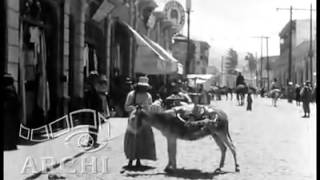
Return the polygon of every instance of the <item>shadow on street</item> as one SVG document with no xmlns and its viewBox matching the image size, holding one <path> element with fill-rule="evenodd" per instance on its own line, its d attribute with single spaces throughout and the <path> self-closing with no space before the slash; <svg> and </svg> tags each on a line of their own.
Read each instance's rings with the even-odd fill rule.
<svg viewBox="0 0 320 180">
<path fill-rule="evenodd" d="M 216 176 L 222 175 L 225 174 L 234 173 L 229 171 L 213 172 L 202 172 L 201 170 L 195 169 L 176 169 L 176 170 L 166 173 L 159 173 L 141 174 L 135 174 L 129 173 L 131 174 L 126 174 L 127 177 L 131 177 L 134 178 L 144 176 L 153 176 L 164 175 L 170 177 L 182 178 L 191 179 L 212 179 Z"/>
</svg>

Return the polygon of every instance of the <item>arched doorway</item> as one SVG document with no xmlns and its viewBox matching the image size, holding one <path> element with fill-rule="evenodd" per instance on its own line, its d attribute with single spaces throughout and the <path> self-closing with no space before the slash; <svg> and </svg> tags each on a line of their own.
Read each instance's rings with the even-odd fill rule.
<svg viewBox="0 0 320 180">
<path fill-rule="evenodd" d="M 61 73 L 61 55 L 62 50 L 61 41 L 62 37 L 60 32 L 61 28 L 60 22 L 61 17 L 60 4 L 58 2 L 47 0 L 35 0 L 31 1 L 23 0 L 20 5 L 22 36 L 21 44 L 22 52 L 23 71 L 21 71 L 22 75 L 19 82 L 20 86 L 24 86 L 25 96 L 24 106 L 26 119 L 25 125 L 29 127 L 38 127 L 54 120 L 59 116 L 60 108 L 58 108 L 60 103 Z"/>
</svg>

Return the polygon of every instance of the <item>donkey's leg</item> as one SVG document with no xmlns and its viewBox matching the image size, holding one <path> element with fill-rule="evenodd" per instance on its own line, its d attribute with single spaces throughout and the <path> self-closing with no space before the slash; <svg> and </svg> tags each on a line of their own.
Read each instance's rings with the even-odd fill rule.
<svg viewBox="0 0 320 180">
<path fill-rule="evenodd" d="M 171 168 L 176 169 L 176 156 L 177 142 L 176 144 L 177 139 L 174 137 L 167 137 L 167 142 L 168 158 L 169 158 L 168 165 L 167 165 L 165 170 L 167 170 Z"/>
<path fill-rule="evenodd" d="M 220 149 L 221 153 L 221 157 L 220 161 L 219 168 L 216 169 L 215 172 L 221 171 L 221 168 L 223 168 L 225 160 L 226 152 L 227 147 L 225 145 L 219 137 L 220 136 L 215 135 L 217 134 L 212 134 L 212 136 L 216 143 Z"/>
<path fill-rule="evenodd" d="M 230 138 L 227 136 L 227 132 L 219 132 L 221 133 L 217 133 L 217 134 L 219 137 L 223 142 L 223 143 L 227 145 L 231 151 L 232 152 L 235 164 L 235 171 L 238 172 L 240 171 L 238 162 L 237 161 L 236 153 L 236 149 Z"/>
</svg>

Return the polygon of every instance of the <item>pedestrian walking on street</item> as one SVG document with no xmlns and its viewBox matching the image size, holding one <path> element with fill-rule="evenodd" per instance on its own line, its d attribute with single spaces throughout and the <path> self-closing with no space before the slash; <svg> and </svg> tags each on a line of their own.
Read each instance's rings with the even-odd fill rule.
<svg viewBox="0 0 320 180">
<path fill-rule="evenodd" d="M 263 86 L 260 91 L 260 96 L 263 97 L 264 97 L 265 92 L 265 88 Z"/>
<path fill-rule="evenodd" d="M 2 78 L 2 84 L 1 91 L 2 99 L 1 103 L 2 119 L 4 127 L 3 128 L 3 144 L 4 142 L 3 150 L 13 150 L 17 149 L 17 146 L 19 138 L 19 128 L 21 115 L 20 110 L 20 105 L 17 93 L 16 92 L 14 85 L 14 81 L 13 77 L 9 74 L 5 74 Z"/>
<path fill-rule="evenodd" d="M 288 84 L 288 102 L 291 103 L 292 103 L 293 97 L 294 97 L 294 93 L 295 89 L 294 90 L 293 84 L 294 83 L 290 82 Z"/>
<path fill-rule="evenodd" d="M 278 83 L 276 78 L 274 78 L 273 82 L 271 84 L 271 90 L 278 89 L 280 90 L 281 88 L 279 83 Z"/>
<path fill-rule="evenodd" d="M 207 92 L 204 88 L 203 84 L 200 84 L 199 92 L 200 94 L 199 100 L 199 104 L 206 105 L 210 104 L 210 103 Z"/>
<path fill-rule="evenodd" d="M 304 114 L 303 118 L 309 118 L 310 116 L 310 104 L 312 96 L 312 90 L 310 81 L 306 81 L 304 86 L 301 90 L 300 94 L 303 105 L 303 108 Z"/>
<path fill-rule="evenodd" d="M 247 111 L 252 111 L 252 104 L 253 100 L 252 99 L 252 94 L 250 90 L 247 95 Z"/>
<path fill-rule="evenodd" d="M 152 160 L 156 160 L 156 156 L 154 136 L 153 132 L 151 127 L 135 118 L 135 112 L 137 105 L 141 106 L 145 111 L 149 110 L 152 103 L 152 96 L 147 92 L 150 87 L 148 83 L 148 78 L 143 76 L 139 78 L 138 82 L 136 85 L 134 90 L 128 93 L 125 104 L 125 108 L 130 114 L 128 121 L 128 124 L 124 140 L 124 151 L 126 156 L 129 160 L 128 165 L 129 168 L 132 167 L 133 160 L 136 160 L 136 167 L 140 167 L 141 165 L 140 159 Z M 140 126 L 136 125 L 141 122 Z"/>
<path fill-rule="evenodd" d="M 295 99 L 296 101 L 296 105 L 299 106 L 300 106 L 301 99 L 300 95 L 300 91 L 301 89 L 299 85 L 297 84 L 296 83 L 295 95 L 296 95 Z"/>
<path fill-rule="evenodd" d="M 103 114 L 107 119 L 110 115 L 109 109 L 106 97 L 107 93 L 106 94 L 107 84 L 107 80 L 105 76 L 100 76 L 96 73 L 92 72 L 87 79 L 85 92 L 84 93 L 84 97 L 85 107 L 96 111 L 96 113 L 101 112 L 99 113 Z M 100 127 L 89 127 L 89 134 L 92 139 L 89 140 L 85 146 L 88 147 L 93 147 L 95 148 L 99 146 L 97 142 L 97 136 L 99 128 Z M 86 121 L 90 124 L 92 124 L 92 119 L 86 117 L 85 121 Z M 98 114 L 96 114 L 96 117 L 98 117 Z"/>
</svg>

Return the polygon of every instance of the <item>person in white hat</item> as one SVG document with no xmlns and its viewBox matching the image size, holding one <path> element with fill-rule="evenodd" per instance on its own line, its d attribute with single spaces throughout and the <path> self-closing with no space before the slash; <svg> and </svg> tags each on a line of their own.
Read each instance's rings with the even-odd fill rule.
<svg viewBox="0 0 320 180">
<path fill-rule="evenodd" d="M 129 112 L 130 116 L 129 117 L 127 129 L 125 134 L 124 145 L 124 151 L 126 156 L 129 160 L 128 167 L 132 167 L 133 160 L 136 160 L 136 165 L 137 167 L 141 166 L 140 159 L 152 160 L 156 160 L 155 144 L 154 139 L 154 135 L 152 129 L 149 125 L 143 124 L 140 129 L 136 126 L 137 120 L 135 117 L 134 111 L 139 104 L 144 110 L 148 111 L 152 104 L 152 96 L 147 91 L 149 90 L 150 86 L 148 82 L 149 80 L 146 76 L 140 76 L 138 82 L 136 85 L 134 90 L 128 93 L 127 98 L 125 104 L 125 110 Z"/>
</svg>

